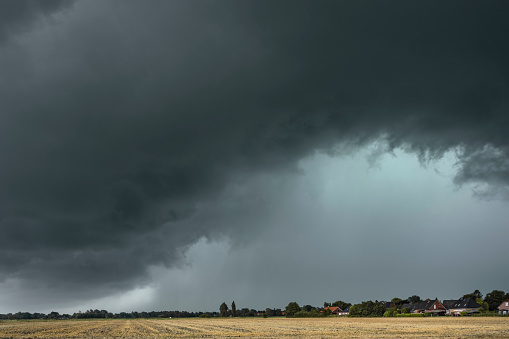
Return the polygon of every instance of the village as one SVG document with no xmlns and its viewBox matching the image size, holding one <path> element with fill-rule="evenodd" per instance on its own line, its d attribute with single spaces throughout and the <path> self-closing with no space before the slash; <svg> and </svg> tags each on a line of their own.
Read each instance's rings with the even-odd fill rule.
<svg viewBox="0 0 509 339">
<path fill-rule="evenodd" d="M 490 314 L 489 308 L 486 308 L 487 305 L 482 305 L 473 297 L 462 298 L 455 300 L 432 300 L 428 299 L 423 301 L 396 304 L 394 301 L 381 301 L 374 304 L 380 305 L 384 308 L 384 312 L 383 316 L 394 316 L 397 314 L 403 315 L 408 314 L 420 314 L 430 316 L 470 316 L 476 314 Z M 342 316 L 349 316 L 351 308 L 358 305 L 353 305 L 342 309 L 336 306 L 326 306 L 323 311 L 329 312 L 333 315 Z M 502 301 L 491 314 L 509 315 L 509 299 Z M 483 304 L 487 304 L 485 301 Z"/>
</svg>

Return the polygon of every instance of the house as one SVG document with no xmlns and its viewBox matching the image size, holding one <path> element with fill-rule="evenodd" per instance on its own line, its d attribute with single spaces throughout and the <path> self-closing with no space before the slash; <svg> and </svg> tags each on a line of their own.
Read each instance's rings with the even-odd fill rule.
<svg viewBox="0 0 509 339">
<path fill-rule="evenodd" d="M 435 300 L 431 300 L 427 303 L 425 311 L 426 313 L 430 313 L 434 315 L 445 315 L 447 310 L 446 311 L 446 307 L 436 298 Z"/>
<path fill-rule="evenodd" d="M 349 315 L 349 310 L 351 306 L 348 306 L 348 307 L 344 309 L 340 312 L 337 314 L 340 316 L 344 316 Z"/>
<path fill-rule="evenodd" d="M 340 311 L 341 312 L 343 311 L 338 307 L 324 307 L 324 310 L 328 309 L 332 312 L 330 313 L 334 315 L 339 315 Z"/>
<path fill-rule="evenodd" d="M 473 298 L 467 297 L 469 298 L 461 298 L 456 301 L 449 309 L 449 314 L 453 316 L 459 316 L 462 312 L 466 312 L 469 315 L 473 313 L 478 313 L 480 306 Z"/>
<path fill-rule="evenodd" d="M 411 313 L 427 313 L 437 315 L 445 315 L 447 310 L 445 306 L 437 299 L 433 300 L 428 299 L 428 300 L 415 303 L 403 304 L 401 308 L 409 308 L 411 311 Z"/>
<path fill-rule="evenodd" d="M 443 300 L 442 304 L 446 309 L 446 314 L 450 315 L 450 309 L 453 308 L 454 304 L 457 303 L 458 300 Z"/>
<path fill-rule="evenodd" d="M 507 299 L 499 305 L 497 309 L 498 309 L 498 313 L 503 314 L 509 314 L 509 299 Z"/>
</svg>

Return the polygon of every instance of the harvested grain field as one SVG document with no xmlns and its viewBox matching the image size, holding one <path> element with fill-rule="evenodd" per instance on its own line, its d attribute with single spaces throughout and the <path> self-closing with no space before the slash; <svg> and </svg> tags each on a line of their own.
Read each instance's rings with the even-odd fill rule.
<svg viewBox="0 0 509 339">
<path fill-rule="evenodd" d="M 296 337 L 331 338 L 449 338 L 509 338 L 509 318 L 452 318 L 446 317 L 434 318 L 329 318 L 321 319 L 250 318 L 218 319 L 189 318 L 185 319 L 81 320 L 45 321 L 0 321 L 0 338 L 158 338 L 177 337 L 181 338 L 234 337 L 263 338 Z"/>
</svg>

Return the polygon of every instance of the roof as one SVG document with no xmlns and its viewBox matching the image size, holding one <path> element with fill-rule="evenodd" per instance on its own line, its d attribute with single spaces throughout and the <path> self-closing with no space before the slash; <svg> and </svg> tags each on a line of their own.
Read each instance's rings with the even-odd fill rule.
<svg viewBox="0 0 509 339">
<path fill-rule="evenodd" d="M 509 299 L 508 299 L 504 301 L 497 307 L 497 309 L 502 310 L 509 310 L 509 306 L 506 306 L 506 303 L 509 303 Z"/>
<path fill-rule="evenodd" d="M 454 304 L 458 302 L 458 300 L 443 300 L 442 304 L 443 304 L 446 309 L 450 309 L 453 308 Z"/>
<path fill-rule="evenodd" d="M 453 309 L 464 308 L 479 308 L 480 306 L 473 298 L 467 297 L 469 298 L 461 298 L 456 301 L 451 308 Z"/>
<path fill-rule="evenodd" d="M 431 309 L 432 305 L 439 299 L 431 300 L 428 299 L 428 300 L 415 303 L 406 303 L 401 306 L 402 310 L 404 308 L 408 308 L 414 311 L 417 310 L 427 310 Z"/>
<path fill-rule="evenodd" d="M 426 309 L 430 308 L 428 307 L 429 301 L 422 301 L 415 303 L 411 304 L 412 306 L 412 310 Z"/>
</svg>

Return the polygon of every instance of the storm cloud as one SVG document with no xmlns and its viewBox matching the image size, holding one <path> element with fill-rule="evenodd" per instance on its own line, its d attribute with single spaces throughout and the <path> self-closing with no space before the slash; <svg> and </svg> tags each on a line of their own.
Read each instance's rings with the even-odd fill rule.
<svg viewBox="0 0 509 339">
<path fill-rule="evenodd" d="M 67 286 L 90 289 L 93 296 L 105 295 L 112 290 L 126 290 L 147 282 L 149 267 L 181 265 L 184 251 L 202 238 L 230 237 L 233 243 L 246 241 L 266 226 L 257 224 L 259 212 L 271 208 L 263 201 L 249 200 L 229 206 L 227 191 L 255 176 L 298 172 L 298 161 L 317 152 L 339 157 L 378 141 L 380 154 L 401 150 L 418 155 L 423 164 L 438 160 L 451 151 L 458 157 L 454 184 L 474 183 L 478 196 L 508 198 L 509 181 L 509 50 L 508 3 L 497 1 L 393 1 L 389 2 L 367 1 L 277 1 L 183 1 L 72 1 L 5 1 L 0 12 L 0 188 L 0 278 Z"/>
</svg>

